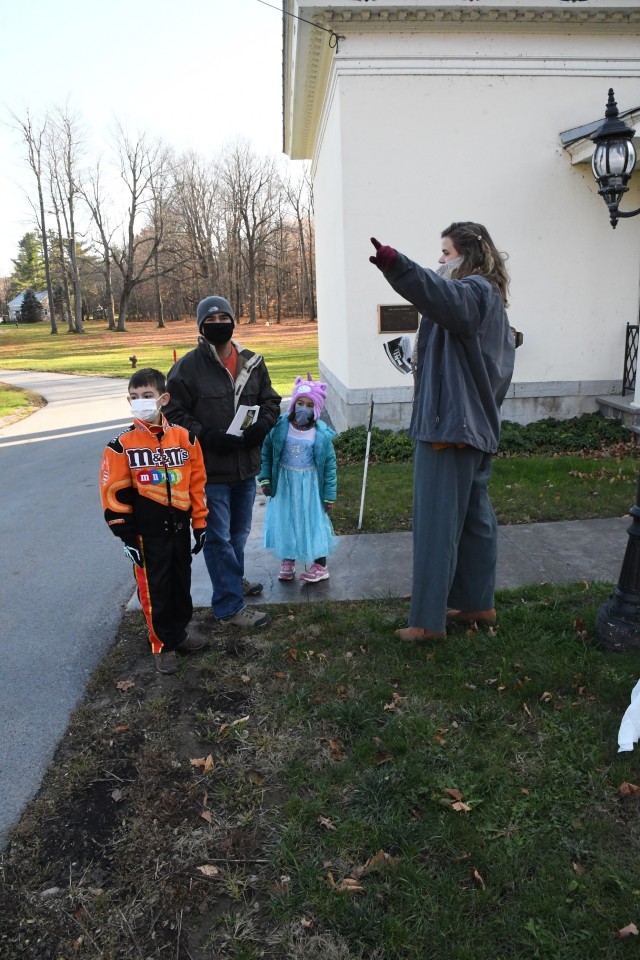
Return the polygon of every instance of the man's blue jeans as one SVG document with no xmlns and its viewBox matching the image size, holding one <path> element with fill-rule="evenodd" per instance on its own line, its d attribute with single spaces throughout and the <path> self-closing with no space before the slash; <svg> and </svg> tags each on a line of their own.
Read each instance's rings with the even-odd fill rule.
<svg viewBox="0 0 640 960">
<path fill-rule="evenodd" d="M 207 521 L 206 536 L 203 553 L 213 588 L 212 607 L 214 616 L 219 619 L 233 616 L 245 606 L 242 588 L 242 579 L 244 575 L 244 549 L 251 527 L 253 506 L 256 492 L 256 479 L 252 477 L 234 484 L 206 483 L 207 504 L 209 511 Z"/>
</svg>

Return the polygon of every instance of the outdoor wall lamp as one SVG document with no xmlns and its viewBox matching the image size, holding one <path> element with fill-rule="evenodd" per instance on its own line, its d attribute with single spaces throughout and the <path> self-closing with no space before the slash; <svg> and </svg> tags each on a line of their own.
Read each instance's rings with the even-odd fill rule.
<svg viewBox="0 0 640 960">
<path fill-rule="evenodd" d="M 595 625 L 596 641 L 601 648 L 616 651 L 632 650 L 640 651 L 640 479 L 639 475 L 636 502 L 629 510 L 632 521 L 627 531 L 628 540 L 619 578 L 615 591 L 599 608 Z M 636 154 L 631 140 L 635 132 L 619 119 L 613 89 L 610 89 L 604 122 L 592 136 L 596 146 L 592 164 L 593 173 L 600 187 L 599 194 L 603 196 L 609 210 L 611 224 L 615 229 L 618 218 L 628 218 L 640 214 L 640 209 L 628 212 L 619 212 L 618 207 L 621 198 L 628 189 L 627 185 L 635 166 Z"/>
<path fill-rule="evenodd" d="M 609 210 L 611 226 L 615 228 L 619 218 L 627 218 L 640 214 L 640 209 L 628 212 L 620 212 L 618 207 L 623 195 L 628 189 L 627 184 L 634 170 L 636 161 L 636 152 L 632 141 L 635 131 L 618 118 L 619 113 L 612 88 L 609 89 L 604 122 L 591 137 L 596 146 L 592 161 L 592 172 L 599 186 L 599 193 L 603 198 Z"/>
</svg>

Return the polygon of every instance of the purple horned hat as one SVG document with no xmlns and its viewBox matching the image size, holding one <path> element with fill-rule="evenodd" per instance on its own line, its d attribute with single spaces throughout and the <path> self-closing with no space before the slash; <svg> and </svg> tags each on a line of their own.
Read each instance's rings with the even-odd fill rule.
<svg viewBox="0 0 640 960">
<path fill-rule="evenodd" d="M 315 419 L 318 420 L 324 407 L 327 391 L 327 384 L 319 381 L 314 381 L 309 372 L 306 379 L 299 376 L 295 380 L 288 412 L 291 413 L 294 409 L 296 400 L 300 397 L 304 397 L 313 401 Z"/>
</svg>

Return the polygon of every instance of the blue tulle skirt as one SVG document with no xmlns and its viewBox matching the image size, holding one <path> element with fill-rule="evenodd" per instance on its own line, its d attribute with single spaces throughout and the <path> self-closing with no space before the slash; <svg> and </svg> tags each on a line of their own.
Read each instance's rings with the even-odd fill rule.
<svg viewBox="0 0 640 960">
<path fill-rule="evenodd" d="M 295 559 L 306 563 L 331 554 L 339 543 L 320 496 L 316 467 L 302 468 L 291 468 L 281 464 L 279 469 L 276 495 L 267 502 L 264 532 L 264 546 L 273 551 L 278 559 Z"/>
</svg>

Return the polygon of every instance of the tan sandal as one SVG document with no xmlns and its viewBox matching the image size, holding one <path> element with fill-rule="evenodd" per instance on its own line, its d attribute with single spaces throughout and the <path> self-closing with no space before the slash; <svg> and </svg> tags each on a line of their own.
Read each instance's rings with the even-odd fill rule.
<svg viewBox="0 0 640 960">
<path fill-rule="evenodd" d="M 451 609 L 447 611 L 447 623 L 454 624 L 471 624 L 475 623 L 479 625 L 495 625 L 497 618 L 495 607 L 487 610 L 477 611 L 466 611 Z"/>
<path fill-rule="evenodd" d="M 447 634 L 443 632 L 435 632 L 427 630 L 423 628 L 409 626 L 395 631 L 395 636 L 405 642 L 412 642 L 417 643 L 445 639 Z"/>
</svg>

